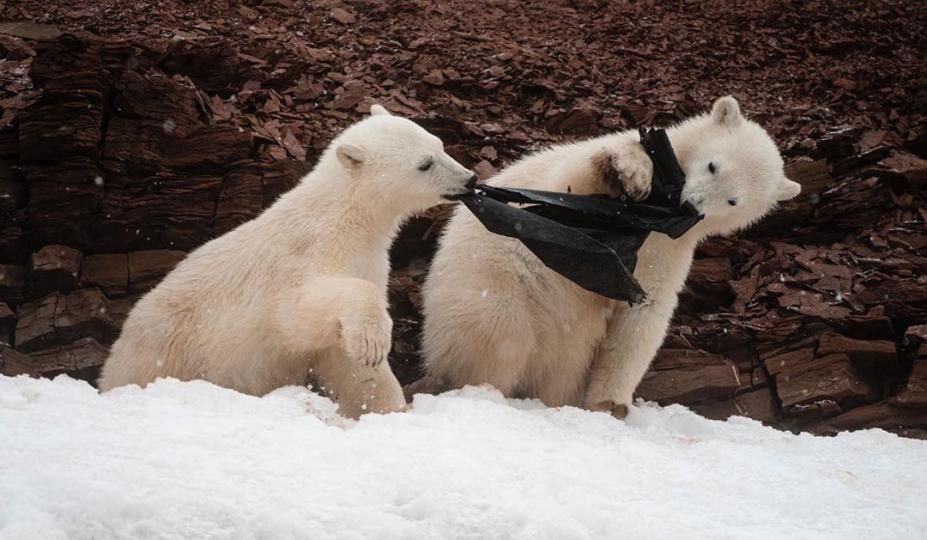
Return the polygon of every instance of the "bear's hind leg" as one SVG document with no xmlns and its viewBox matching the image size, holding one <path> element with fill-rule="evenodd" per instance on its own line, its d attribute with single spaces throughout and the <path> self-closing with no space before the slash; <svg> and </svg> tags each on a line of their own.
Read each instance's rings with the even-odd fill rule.
<svg viewBox="0 0 927 540">
<path fill-rule="evenodd" d="M 445 385 L 445 389 L 459 388 L 466 385 L 490 384 L 507 397 L 512 397 L 524 385 L 526 373 L 537 343 L 531 321 L 529 308 L 519 296 L 523 292 L 517 287 L 507 287 L 503 284 L 497 287 L 498 295 L 490 291 L 461 286 L 434 288 L 426 300 L 423 339 L 423 353 L 427 379 Z M 474 303 L 468 296 L 479 298 Z"/>
</svg>

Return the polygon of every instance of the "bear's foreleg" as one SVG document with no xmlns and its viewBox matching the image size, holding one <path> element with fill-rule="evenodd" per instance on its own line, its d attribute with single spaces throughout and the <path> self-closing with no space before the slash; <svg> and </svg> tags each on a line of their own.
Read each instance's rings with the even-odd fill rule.
<svg viewBox="0 0 927 540">
<path fill-rule="evenodd" d="M 592 363 L 585 399 L 585 407 L 590 410 L 607 411 L 619 418 L 625 417 L 632 402 L 634 391 L 642 379 L 664 339 L 675 306 L 655 300 L 651 300 L 639 306 L 617 308 L 609 323 L 606 337 Z"/>
<path fill-rule="evenodd" d="M 369 281 L 348 277 L 322 277 L 310 280 L 297 290 L 293 298 L 280 301 L 277 307 L 276 321 L 284 337 L 286 348 L 297 353 L 316 351 L 340 345 L 347 357 L 359 364 L 374 367 L 385 362 L 391 347 L 392 321 L 388 313 L 386 294 Z"/>
<path fill-rule="evenodd" d="M 336 348 L 313 356 L 310 362 L 310 376 L 324 393 L 338 403 L 340 415 L 355 419 L 366 413 L 387 413 L 407 410 L 407 404 L 400 385 L 386 361 L 375 366 L 359 366 L 344 357 L 346 353 Z"/>
</svg>

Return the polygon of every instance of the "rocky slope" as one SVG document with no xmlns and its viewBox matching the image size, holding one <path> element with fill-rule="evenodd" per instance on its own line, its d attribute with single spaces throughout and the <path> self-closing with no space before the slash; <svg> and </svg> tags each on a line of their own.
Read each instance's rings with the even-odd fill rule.
<svg viewBox="0 0 927 540">
<path fill-rule="evenodd" d="M 915 437 L 927 437 L 927 107 L 926 6 L 903 2 L 747 2 L 730 14 L 721 2 L 617 3 L 590 1 L 512 1 L 382 2 L 224 1 L 52 2 L 13 0 L 0 5 L 0 371 L 93 378 L 132 303 L 189 250 L 258 213 L 306 172 L 332 135 L 378 102 L 415 119 L 443 138 L 451 154 L 486 177 L 526 152 L 542 145 L 634 126 L 666 123 L 700 111 L 721 93 L 738 96 L 746 113 L 772 130 L 788 160 L 789 176 L 805 185 L 802 197 L 739 238 L 713 240 L 701 247 L 672 332 L 638 394 L 645 399 L 685 404 L 712 418 L 743 414 L 776 426 L 822 433 L 873 426 Z M 413 219 L 393 250 L 394 369 L 406 383 L 416 378 L 421 283 L 447 208 Z"/>
</svg>

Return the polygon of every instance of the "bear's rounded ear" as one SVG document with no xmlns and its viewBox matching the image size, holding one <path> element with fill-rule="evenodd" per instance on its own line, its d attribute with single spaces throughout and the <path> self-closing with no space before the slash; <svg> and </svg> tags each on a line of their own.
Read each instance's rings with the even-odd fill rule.
<svg viewBox="0 0 927 540">
<path fill-rule="evenodd" d="M 736 127 L 742 121 L 743 117 L 740 110 L 738 102 L 731 96 L 726 96 L 720 98 L 715 101 L 712 108 L 711 117 L 715 123 L 729 127 Z"/>
<path fill-rule="evenodd" d="M 799 195 L 801 192 L 801 185 L 784 177 L 783 177 L 778 186 L 776 195 L 777 201 L 784 201 L 792 199 Z"/>
<path fill-rule="evenodd" d="M 375 104 L 370 107 L 370 112 L 371 116 L 379 116 L 383 115 L 390 116 L 391 114 L 387 109 L 382 106 L 378 104 Z"/>
<path fill-rule="evenodd" d="M 350 143 L 341 143 L 336 149 L 336 154 L 339 160 L 346 169 L 351 170 L 355 170 L 360 167 L 364 160 L 364 152 L 362 148 Z"/>
</svg>

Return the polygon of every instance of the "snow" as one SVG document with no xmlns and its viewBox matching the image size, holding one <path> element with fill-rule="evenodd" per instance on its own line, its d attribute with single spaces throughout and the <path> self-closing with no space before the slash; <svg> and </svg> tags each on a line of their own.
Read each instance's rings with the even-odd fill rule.
<svg viewBox="0 0 927 540">
<path fill-rule="evenodd" d="M 903 439 L 877 429 L 824 438 L 780 432 L 741 417 L 722 422 L 706 420 L 681 407 L 644 404 L 632 410 L 626 422 L 574 408 L 548 409 L 533 401 L 506 400 L 495 391 L 474 387 L 438 396 L 417 396 L 409 413 L 367 416 L 356 422 L 339 417 L 332 402 L 299 387 L 285 388 L 259 399 L 201 382 L 160 381 L 144 390 L 132 386 L 101 395 L 85 383 L 62 377 L 53 380 L 0 377 L 0 539 L 112 538 L 551 538 L 924 538 L 927 534 L 927 443 Z"/>
</svg>

